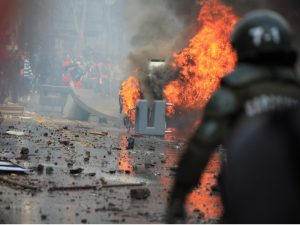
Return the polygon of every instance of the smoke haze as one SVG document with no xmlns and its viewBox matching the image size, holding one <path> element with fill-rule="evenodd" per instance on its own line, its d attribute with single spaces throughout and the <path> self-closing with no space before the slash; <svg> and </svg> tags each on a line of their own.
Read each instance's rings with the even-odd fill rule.
<svg viewBox="0 0 300 225">
<path fill-rule="evenodd" d="M 131 33 L 131 51 L 129 54 L 129 62 L 132 69 L 138 70 L 138 75 L 142 84 L 142 88 L 146 98 L 150 100 L 154 98 L 162 98 L 161 90 L 169 81 L 176 78 L 176 73 L 167 67 L 164 71 L 160 70 L 154 73 L 151 80 L 148 79 L 148 59 L 161 59 L 170 60 L 174 52 L 177 52 L 186 47 L 189 39 L 193 36 L 200 26 L 197 19 L 201 5 L 205 0 L 159 0 L 130 0 L 130 4 L 127 4 L 125 8 L 125 15 L 129 33 Z M 296 33 L 300 32 L 298 8 L 300 10 L 300 1 L 296 0 L 285 1 L 279 0 L 222 0 L 225 4 L 232 6 L 238 15 L 241 16 L 252 10 L 260 8 L 266 8 L 276 10 L 288 19 Z M 300 38 L 298 34 L 296 37 L 297 43 L 299 43 Z"/>
</svg>

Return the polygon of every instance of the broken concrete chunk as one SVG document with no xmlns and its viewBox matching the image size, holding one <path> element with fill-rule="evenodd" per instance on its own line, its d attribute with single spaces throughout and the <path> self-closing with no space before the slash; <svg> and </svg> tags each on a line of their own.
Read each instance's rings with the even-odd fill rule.
<svg viewBox="0 0 300 225">
<path fill-rule="evenodd" d="M 64 145 L 67 146 L 70 144 L 70 141 L 64 140 L 63 141 L 59 141 L 59 143 Z"/>
<path fill-rule="evenodd" d="M 46 174 L 48 175 L 52 175 L 53 173 L 53 167 L 47 167 L 46 170 Z"/>
<path fill-rule="evenodd" d="M 84 169 L 82 168 L 78 168 L 76 169 L 72 169 L 70 170 L 70 174 L 78 174 L 82 173 Z"/>
<path fill-rule="evenodd" d="M 24 155 L 28 155 L 29 153 L 29 149 L 25 147 L 22 147 L 21 150 L 21 154 Z"/>
<path fill-rule="evenodd" d="M 132 199 L 142 200 L 147 199 L 150 195 L 151 193 L 149 189 L 145 188 L 141 189 L 131 189 L 130 191 L 130 195 Z"/>
<path fill-rule="evenodd" d="M 47 215 L 41 215 L 41 220 L 46 220 L 47 219 Z"/>
<path fill-rule="evenodd" d="M 37 172 L 39 173 L 43 173 L 44 169 L 44 166 L 41 164 L 40 163 L 37 167 Z"/>
</svg>

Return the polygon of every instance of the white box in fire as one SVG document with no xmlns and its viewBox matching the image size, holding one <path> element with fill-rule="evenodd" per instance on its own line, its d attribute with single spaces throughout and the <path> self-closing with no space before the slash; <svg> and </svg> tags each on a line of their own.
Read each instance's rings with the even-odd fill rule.
<svg viewBox="0 0 300 225">
<path fill-rule="evenodd" d="M 146 135 L 157 136 L 161 136 L 165 135 L 166 131 L 166 115 L 165 117 L 167 104 L 166 102 L 161 100 L 152 102 L 154 103 L 152 108 L 149 108 L 149 105 L 147 100 L 140 100 L 137 102 L 136 115 L 135 130 L 137 134 Z"/>
</svg>

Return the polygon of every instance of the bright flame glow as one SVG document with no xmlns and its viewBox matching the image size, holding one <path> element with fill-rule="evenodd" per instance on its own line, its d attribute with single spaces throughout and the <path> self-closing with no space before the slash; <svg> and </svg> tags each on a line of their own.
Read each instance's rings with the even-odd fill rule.
<svg viewBox="0 0 300 225">
<path fill-rule="evenodd" d="M 136 111 L 132 110 L 136 108 L 136 103 L 140 98 L 141 100 L 142 95 L 140 89 L 139 79 L 134 76 L 130 76 L 127 80 L 122 83 L 122 87 L 120 91 L 120 95 L 122 98 L 123 104 L 123 108 L 124 114 L 130 118 L 132 123 L 134 124 L 135 118 L 135 112 Z"/>
<path fill-rule="evenodd" d="M 231 8 L 222 4 L 217 0 L 207 0 L 204 4 L 201 9 L 198 20 L 201 25 L 201 29 L 189 43 L 188 47 L 184 49 L 178 54 L 174 54 L 172 66 L 179 71 L 179 79 L 173 81 L 164 88 L 164 96 L 167 102 L 173 103 L 176 107 L 169 107 L 168 115 L 174 115 L 176 108 L 180 111 L 197 110 L 201 110 L 206 104 L 215 90 L 219 87 L 220 79 L 225 75 L 233 71 L 236 65 L 237 57 L 229 41 L 230 35 L 238 19 L 238 18 L 233 12 Z"/>
</svg>

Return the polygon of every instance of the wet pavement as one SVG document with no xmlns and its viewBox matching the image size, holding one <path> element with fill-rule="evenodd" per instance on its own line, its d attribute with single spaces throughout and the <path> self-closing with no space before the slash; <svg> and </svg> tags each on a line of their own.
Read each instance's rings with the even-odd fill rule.
<svg viewBox="0 0 300 225">
<path fill-rule="evenodd" d="M 178 157 L 184 149 L 184 140 L 180 140 L 173 137 L 166 138 L 135 136 L 135 149 L 127 150 L 127 138 L 131 136 L 120 125 L 112 123 L 102 124 L 91 122 L 70 121 L 58 118 L 42 116 L 36 113 L 26 112 L 23 117 L 6 117 L 0 129 L 1 156 L 6 152 L 14 153 L 12 161 L 24 167 L 33 169 L 32 173 L 25 175 L 10 174 L 0 176 L 22 184 L 37 187 L 39 191 L 33 191 L 20 186 L 0 181 L 0 197 L 1 223 L 163 223 L 165 208 L 169 191 L 175 172 Z M 207 169 L 202 181 L 202 185 L 190 195 L 187 207 L 189 214 L 188 222 L 193 223 L 215 222 L 222 212 L 219 196 L 211 191 L 211 186 L 215 184 L 219 165 L 218 155 L 215 155 Z M 133 195 L 134 189 L 145 189 L 148 194 L 144 195 L 140 198 Z M 7 130 L 14 131 L 24 131 L 24 136 L 18 136 L 6 134 Z M 28 154 L 21 155 L 22 146 L 29 149 Z M 66 188 L 66 190 L 56 190 L 60 188 Z"/>
</svg>

